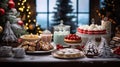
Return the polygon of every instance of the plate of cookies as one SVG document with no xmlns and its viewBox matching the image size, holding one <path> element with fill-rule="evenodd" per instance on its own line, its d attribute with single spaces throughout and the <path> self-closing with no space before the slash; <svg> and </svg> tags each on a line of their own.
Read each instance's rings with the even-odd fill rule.
<svg viewBox="0 0 120 67">
<path fill-rule="evenodd" d="M 36 53 L 48 53 L 53 51 L 56 50 L 56 45 L 55 47 L 54 43 L 45 42 L 41 41 L 38 42 L 34 41 L 25 41 L 18 47 L 24 48 L 27 54 L 28 53 L 33 53 L 31 54 Z"/>
</svg>

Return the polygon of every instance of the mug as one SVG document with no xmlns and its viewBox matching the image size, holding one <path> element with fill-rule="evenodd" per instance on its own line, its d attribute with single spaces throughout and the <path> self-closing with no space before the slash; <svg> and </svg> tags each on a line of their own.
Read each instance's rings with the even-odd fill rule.
<svg viewBox="0 0 120 67">
<path fill-rule="evenodd" d="M 22 58 L 25 57 L 25 50 L 22 48 L 13 48 L 14 57 L 18 58 Z"/>
</svg>

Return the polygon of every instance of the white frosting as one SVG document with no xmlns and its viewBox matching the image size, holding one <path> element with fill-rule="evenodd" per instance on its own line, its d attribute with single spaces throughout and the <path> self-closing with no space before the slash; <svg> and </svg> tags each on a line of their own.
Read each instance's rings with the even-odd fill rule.
<svg viewBox="0 0 120 67">
<path fill-rule="evenodd" d="M 95 26 L 95 24 L 91 24 L 90 27 L 94 28 Z"/>
<path fill-rule="evenodd" d="M 55 31 L 54 34 L 61 35 L 65 35 L 71 33 L 68 31 Z"/>
<path fill-rule="evenodd" d="M 89 27 L 88 30 L 93 30 L 94 28 L 93 27 Z"/>
<path fill-rule="evenodd" d="M 99 29 L 97 28 L 92 29 L 95 31 L 96 31 Z"/>
<path fill-rule="evenodd" d="M 50 34 L 52 33 L 48 30 L 46 30 L 42 32 L 44 33 L 42 34 Z"/>
</svg>

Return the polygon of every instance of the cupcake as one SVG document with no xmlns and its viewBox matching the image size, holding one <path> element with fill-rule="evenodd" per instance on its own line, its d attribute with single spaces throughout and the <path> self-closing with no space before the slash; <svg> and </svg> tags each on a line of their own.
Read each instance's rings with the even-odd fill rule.
<svg viewBox="0 0 120 67">
<path fill-rule="evenodd" d="M 52 39 L 52 33 L 48 30 L 47 30 L 43 31 L 43 33 L 41 35 L 41 40 L 45 42 L 49 42 L 50 43 Z"/>
</svg>

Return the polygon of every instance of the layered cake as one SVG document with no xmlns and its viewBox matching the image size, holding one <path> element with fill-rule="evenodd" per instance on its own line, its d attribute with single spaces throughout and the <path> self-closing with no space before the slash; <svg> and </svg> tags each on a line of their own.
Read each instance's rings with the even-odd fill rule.
<svg viewBox="0 0 120 67">
<path fill-rule="evenodd" d="M 83 25 L 77 28 L 77 32 L 81 33 L 82 34 L 92 34 L 90 35 L 95 34 L 106 34 L 106 31 L 105 27 L 104 27 L 100 25 L 94 24 L 90 24 L 92 25 Z"/>
<path fill-rule="evenodd" d="M 55 57 L 62 58 L 73 58 L 84 57 L 84 56 L 83 52 L 77 49 L 71 48 L 63 48 L 65 49 L 61 49 L 54 52 L 51 54 Z"/>
<path fill-rule="evenodd" d="M 67 43 L 79 43 L 83 40 L 80 39 L 82 38 L 80 37 L 75 34 L 70 34 L 66 36 L 65 35 L 64 41 Z"/>
</svg>

